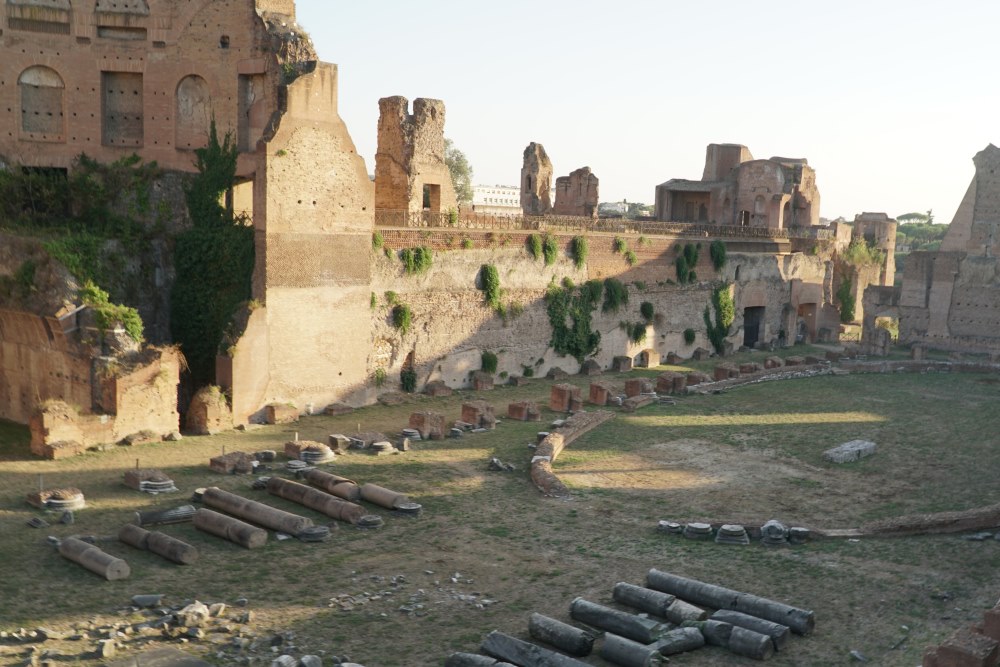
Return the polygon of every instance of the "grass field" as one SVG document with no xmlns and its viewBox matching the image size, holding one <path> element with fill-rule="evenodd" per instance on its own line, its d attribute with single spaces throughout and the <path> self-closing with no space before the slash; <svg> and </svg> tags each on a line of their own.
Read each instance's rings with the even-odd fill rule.
<svg viewBox="0 0 1000 667">
<path fill-rule="evenodd" d="M 230 602 L 245 595 L 257 616 L 251 629 L 261 638 L 292 629 L 299 653 L 345 654 L 368 667 L 439 665 L 452 650 L 475 652 L 482 637 L 494 628 L 523 637 L 532 610 L 568 621 L 568 603 L 577 596 L 607 604 L 616 581 L 641 582 L 650 566 L 815 610 L 816 632 L 793 640 L 771 665 L 844 665 L 852 648 L 881 665 L 917 665 L 923 649 L 978 618 L 1000 595 L 1000 541 L 972 542 L 953 536 L 817 541 L 794 548 L 727 547 L 666 536 L 655 531 L 657 519 L 761 522 L 774 517 L 790 525 L 841 529 L 902 514 L 971 508 L 998 502 L 1000 461 L 996 454 L 1000 384 L 991 376 L 898 374 L 834 376 L 751 385 L 717 395 L 684 397 L 675 406 L 653 406 L 615 419 L 571 444 L 554 466 L 573 494 L 570 500 L 543 499 L 527 478 L 528 444 L 555 414 L 544 411 L 542 425 L 504 421 L 494 432 L 452 440 L 417 443 L 412 451 L 391 457 L 341 456 L 331 469 L 341 475 L 403 491 L 425 508 L 414 520 L 385 513 L 386 527 L 372 532 L 342 526 L 325 545 L 272 540 L 252 552 L 198 533 L 189 524 L 163 527 L 164 531 L 200 547 L 200 563 L 182 568 L 112 541 L 103 546 L 131 563 L 131 579 L 109 583 L 58 557 L 45 535 L 114 535 L 136 510 L 181 505 L 195 487 L 216 485 L 326 523 L 322 516 L 250 489 L 251 478 L 214 475 L 206 464 L 219 451 L 277 449 L 294 437 L 325 441 L 328 433 L 370 430 L 397 433 L 413 410 L 435 410 L 457 420 L 466 391 L 449 398 L 410 397 L 404 405 L 369 407 L 341 417 L 305 417 L 298 423 L 97 453 L 57 462 L 30 458 L 24 429 L 0 423 L 0 630 L 41 625 L 68 628 L 81 621 L 130 618 L 120 610 L 135 593 L 164 593 L 169 603 L 190 599 Z M 38 513 L 23 501 L 41 477 L 44 487 L 79 486 L 89 501 L 74 525 L 35 530 L 23 524 Z M 121 485 L 123 471 L 138 464 L 170 473 L 183 493 L 156 497 L 139 494 Z M 876 441 L 880 451 L 862 462 L 837 467 L 822 461 L 821 451 L 857 437 Z M 534 399 L 547 404 L 549 382 L 539 379 L 526 386 L 482 393 L 502 414 L 511 400 Z M 671 658 L 674 665 L 750 664 L 716 648 Z M 384 590 L 393 593 L 348 611 L 329 606 L 332 597 Z M 185 648 L 219 664 L 234 664 L 233 654 L 218 658 L 219 646 L 194 643 Z M 0 663 L 23 663 L 25 647 L 0 645 Z M 512 474 L 487 471 L 491 455 L 518 466 Z M 425 606 L 417 614 L 398 610 L 413 599 Z M 473 602 L 484 597 L 497 601 L 480 609 Z M 388 581 L 398 574 L 406 581 L 390 589 Z M 255 664 L 271 664 L 269 650 Z"/>
</svg>

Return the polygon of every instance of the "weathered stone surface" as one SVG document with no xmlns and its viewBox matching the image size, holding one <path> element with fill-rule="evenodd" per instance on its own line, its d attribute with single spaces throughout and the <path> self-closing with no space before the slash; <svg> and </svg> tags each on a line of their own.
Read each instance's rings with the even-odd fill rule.
<svg viewBox="0 0 1000 667">
<path fill-rule="evenodd" d="M 714 368 L 714 379 L 717 381 L 721 381 L 733 378 L 737 378 L 740 376 L 740 372 L 738 368 L 731 364 L 720 364 Z"/>
<path fill-rule="evenodd" d="M 606 406 L 609 402 L 611 397 L 614 393 L 614 388 L 610 383 L 604 382 L 597 382 L 591 384 L 589 388 L 589 396 L 588 400 L 592 404 L 600 406 Z"/>
<path fill-rule="evenodd" d="M 676 385 L 679 380 L 683 380 L 686 387 L 686 376 L 680 373 L 669 371 L 658 375 L 655 389 L 658 394 L 664 394 L 683 393 L 684 387 L 682 386 L 679 392 L 675 389 Z"/>
<path fill-rule="evenodd" d="M 472 386 L 475 391 L 488 391 L 494 389 L 494 377 L 492 374 L 482 371 L 477 371 L 473 373 L 472 380 Z"/>
<path fill-rule="evenodd" d="M 550 392 L 550 409 L 556 412 L 566 412 L 570 411 L 570 403 L 574 398 L 579 399 L 580 393 L 580 388 L 569 384 L 556 384 L 551 387 Z"/>
<path fill-rule="evenodd" d="M 624 400 L 621 408 L 623 412 L 630 413 L 655 402 L 655 397 L 647 395 L 639 395 Z"/>
<path fill-rule="evenodd" d="M 741 375 L 746 374 L 751 374 L 762 371 L 763 367 L 760 363 L 754 362 L 747 362 L 740 364 L 739 369 Z"/>
<path fill-rule="evenodd" d="M 599 179 L 594 175 L 589 167 L 583 167 L 572 172 L 567 176 L 563 176 L 556 179 L 556 198 L 553 210 L 554 215 L 598 218 L 599 190 Z"/>
<path fill-rule="evenodd" d="M 632 358 L 627 356 L 617 356 L 613 358 L 612 365 L 612 370 L 615 372 L 628 372 L 632 370 L 633 362 Z"/>
<path fill-rule="evenodd" d="M 805 360 L 802 356 L 787 356 L 784 361 L 786 366 L 797 366 L 804 365 Z"/>
<path fill-rule="evenodd" d="M 923 667 L 994 667 L 1000 657 L 1000 645 L 996 640 L 973 631 L 967 628 L 963 628 L 952 634 L 944 643 L 937 647 L 928 649 L 923 658 Z"/>
<path fill-rule="evenodd" d="M 415 429 L 419 432 L 422 439 L 429 440 L 438 440 L 443 439 L 445 431 L 445 420 L 444 416 L 438 413 L 428 412 L 415 412 L 410 415 L 408 424 L 410 428 Z M 379 439 L 384 441 L 384 437 Z"/>
<path fill-rule="evenodd" d="M 601 375 L 603 371 L 599 363 L 592 359 L 587 359 L 581 367 L 580 374 L 583 375 L 590 376 Z"/>
<path fill-rule="evenodd" d="M 712 355 L 712 351 L 700 347 L 696 348 L 692 355 L 692 359 L 696 361 L 703 361 L 709 359 Z"/>
<path fill-rule="evenodd" d="M 214 457 L 210 460 L 210 468 L 215 472 L 223 474 L 249 474 L 253 472 L 254 468 L 255 457 L 245 452 L 237 451 Z"/>
<path fill-rule="evenodd" d="M 189 432 L 198 435 L 210 435 L 231 429 L 233 425 L 233 417 L 225 396 L 218 387 L 208 386 L 199 390 L 192 399 L 186 415 L 186 427 Z"/>
<path fill-rule="evenodd" d="M 434 381 L 427 384 L 424 389 L 424 393 L 433 397 L 444 397 L 451 396 L 454 391 L 442 381 Z"/>
<path fill-rule="evenodd" d="M 540 421 L 541 417 L 540 407 L 535 403 L 528 401 L 522 401 L 509 404 L 508 409 L 508 417 L 520 421 Z"/>
<path fill-rule="evenodd" d="M 496 419 L 493 406 L 486 402 L 480 400 L 478 401 L 470 401 L 462 403 L 462 421 L 473 425 L 473 428 L 483 428 L 491 430 L 495 428 L 496 424 Z"/>
<path fill-rule="evenodd" d="M 286 403 L 271 403 L 265 407 L 265 419 L 268 424 L 279 424 L 292 423 L 298 421 L 299 417 L 299 409 L 294 405 Z"/>
<path fill-rule="evenodd" d="M 694 386 L 712 381 L 712 378 L 708 374 L 701 372 L 690 372 L 686 374 L 686 386 Z"/>
<path fill-rule="evenodd" d="M 764 365 L 765 369 L 772 369 L 784 367 L 785 363 L 781 357 L 771 355 L 765 359 Z"/>
<path fill-rule="evenodd" d="M 626 380 L 625 385 L 625 393 L 626 397 L 630 398 L 644 394 L 650 394 L 654 392 L 654 386 L 651 380 L 644 378 L 634 378 Z"/>
<path fill-rule="evenodd" d="M 876 445 L 874 442 L 862 440 L 853 440 L 842 444 L 827 450 L 823 454 L 824 459 L 833 463 L 845 463 L 857 461 L 873 455 L 876 451 Z"/>
<path fill-rule="evenodd" d="M 565 379 L 569 377 L 569 374 L 561 368 L 557 366 L 553 366 L 546 374 L 546 378 L 557 381 Z"/>
<path fill-rule="evenodd" d="M 551 195 L 553 168 L 550 160 L 541 144 L 532 142 L 525 149 L 523 155 L 523 164 L 521 172 L 521 205 L 522 213 L 526 216 L 540 216 L 549 214 L 552 208 Z"/>
</svg>

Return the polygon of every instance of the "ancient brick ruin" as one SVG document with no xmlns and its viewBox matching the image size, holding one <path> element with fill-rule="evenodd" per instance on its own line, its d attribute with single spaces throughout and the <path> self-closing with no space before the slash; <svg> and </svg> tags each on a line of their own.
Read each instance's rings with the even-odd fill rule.
<svg viewBox="0 0 1000 667">
<path fill-rule="evenodd" d="M 662 221 L 706 223 L 784 229 L 818 225 L 820 197 L 816 184 L 816 175 L 805 159 L 772 157 L 766 160 L 755 160 L 746 146 L 735 144 L 710 144 L 707 149 L 705 168 L 701 180 L 671 179 L 656 187 L 655 211 L 657 219 Z"/>
<path fill-rule="evenodd" d="M 539 216 L 549 214 L 552 209 L 552 205 L 550 192 L 553 169 L 552 164 L 543 146 L 532 141 L 524 150 L 521 174 L 521 208 L 524 215 L 529 216 Z"/>
<path fill-rule="evenodd" d="M 457 208 L 457 201 L 450 173 L 446 164 L 444 134 L 445 112 L 444 102 L 438 100 L 418 98 L 413 102 L 413 113 L 409 114 L 409 102 L 405 97 L 396 96 L 379 99 L 378 147 L 375 160 L 375 209 L 416 213 L 426 210 L 435 213 L 442 213 Z"/>
<path fill-rule="evenodd" d="M 574 216 L 589 218 L 597 218 L 598 214 L 599 194 L 599 179 L 594 175 L 589 167 L 583 167 L 572 172 L 567 176 L 561 176 L 556 179 L 556 199 L 552 211 L 555 215 Z"/>
</svg>

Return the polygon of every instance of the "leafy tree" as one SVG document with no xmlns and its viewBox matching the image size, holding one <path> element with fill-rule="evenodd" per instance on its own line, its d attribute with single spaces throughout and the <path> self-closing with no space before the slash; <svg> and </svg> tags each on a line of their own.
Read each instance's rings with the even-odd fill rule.
<svg viewBox="0 0 1000 667">
<path fill-rule="evenodd" d="M 465 154 L 460 150 L 456 148 L 451 140 L 445 138 L 445 161 L 451 174 L 453 184 L 457 199 L 460 204 L 471 204 L 473 197 L 472 184 L 473 170 Z"/>
</svg>

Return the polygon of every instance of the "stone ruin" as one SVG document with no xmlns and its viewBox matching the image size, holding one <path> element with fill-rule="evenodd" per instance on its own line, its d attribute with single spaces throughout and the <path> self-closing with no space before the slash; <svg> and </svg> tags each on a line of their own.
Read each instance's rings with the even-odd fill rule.
<svg viewBox="0 0 1000 667">
<path fill-rule="evenodd" d="M 125 485 L 138 491 L 153 494 L 172 492 L 179 491 L 172 479 L 159 469 L 141 469 L 137 468 L 125 471 L 123 480 Z"/>
<path fill-rule="evenodd" d="M 418 98 L 413 102 L 413 114 L 409 114 L 409 102 L 405 97 L 395 96 L 379 99 L 378 145 L 375 161 L 375 209 L 418 213 L 427 210 L 438 214 L 457 208 L 457 200 L 450 172 L 445 161 L 445 142 L 444 138 L 445 106 L 441 100 Z"/>
<path fill-rule="evenodd" d="M 521 203 L 522 213 L 526 216 L 540 216 L 548 214 L 552 211 L 552 205 L 550 192 L 553 172 L 552 164 L 543 146 L 532 141 L 526 148 L 523 155 L 523 166 L 521 172 Z"/>
<path fill-rule="evenodd" d="M 599 192 L 599 180 L 592 172 L 590 167 L 583 167 L 572 172 L 569 176 L 563 176 L 556 179 L 556 199 L 553 209 L 555 215 L 598 218 Z"/>
</svg>

